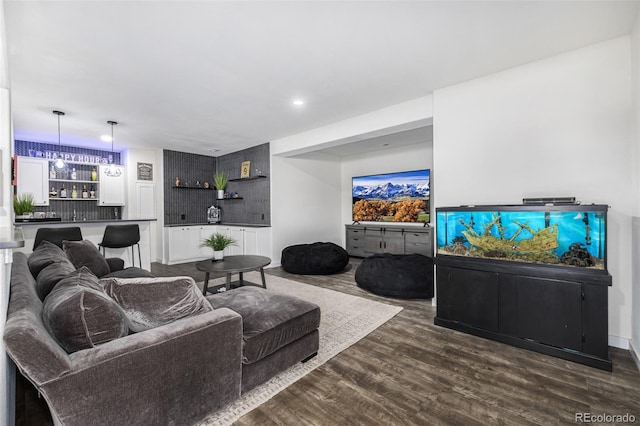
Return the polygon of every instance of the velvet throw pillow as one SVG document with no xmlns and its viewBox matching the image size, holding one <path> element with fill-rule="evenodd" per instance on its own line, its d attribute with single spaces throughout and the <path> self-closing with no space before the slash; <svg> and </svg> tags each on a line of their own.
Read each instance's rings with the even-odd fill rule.
<svg viewBox="0 0 640 426">
<path fill-rule="evenodd" d="M 63 248 L 69 259 L 77 269 L 83 266 L 88 267 L 98 278 L 109 273 L 110 269 L 105 257 L 101 254 L 95 245 L 90 241 L 85 240 L 81 241 L 63 241 Z"/>
<path fill-rule="evenodd" d="M 110 298 L 106 295 L 100 285 L 97 277 L 86 267 L 81 267 L 60 281 L 44 301 L 42 314 L 44 325 L 55 340 L 69 353 L 97 346 L 128 334 L 128 322 L 121 308 Z"/>
<path fill-rule="evenodd" d="M 56 245 L 48 241 L 43 240 L 28 258 L 27 263 L 30 271 L 35 279 L 43 269 L 51 264 L 55 263 L 69 261 L 64 251 Z"/>
<path fill-rule="evenodd" d="M 213 310 L 191 277 L 162 277 L 158 278 L 106 278 L 99 281 L 107 295 L 117 302 L 124 311 L 129 321 L 129 328 L 133 331 L 138 332 L 161 326 L 183 318 Z"/>
<path fill-rule="evenodd" d="M 61 280 L 76 270 L 73 264 L 66 258 L 57 262 L 49 264 L 40 271 L 36 279 L 36 291 L 40 299 L 44 300 L 51 291 L 58 283 Z"/>
</svg>

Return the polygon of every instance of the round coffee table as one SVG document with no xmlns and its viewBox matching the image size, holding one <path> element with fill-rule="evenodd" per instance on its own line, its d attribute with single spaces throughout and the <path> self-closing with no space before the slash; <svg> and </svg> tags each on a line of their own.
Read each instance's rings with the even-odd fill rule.
<svg viewBox="0 0 640 426">
<path fill-rule="evenodd" d="M 206 295 L 211 272 L 226 273 L 226 284 L 225 289 L 230 290 L 232 286 L 231 279 L 232 274 L 237 273 L 239 274 L 238 286 L 246 285 L 243 278 L 243 273 L 249 271 L 259 269 L 262 281 L 262 287 L 266 288 L 265 274 L 263 268 L 271 263 L 271 259 L 265 256 L 251 255 L 234 255 L 230 256 L 226 256 L 221 260 L 213 260 L 213 259 L 197 262 L 195 266 L 197 270 L 202 271 L 206 273 L 203 289 L 203 294 Z"/>
</svg>

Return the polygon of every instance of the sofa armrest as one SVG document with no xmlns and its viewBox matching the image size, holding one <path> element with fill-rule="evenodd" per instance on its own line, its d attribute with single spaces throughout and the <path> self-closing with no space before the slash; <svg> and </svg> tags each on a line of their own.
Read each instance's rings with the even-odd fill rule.
<svg viewBox="0 0 640 426">
<path fill-rule="evenodd" d="M 119 271 L 124 269 L 124 260 L 120 258 L 106 258 L 110 271 L 111 272 Z"/>
<path fill-rule="evenodd" d="M 124 337 L 91 349 L 80 351 L 70 355 L 72 369 L 67 375 L 42 385 L 41 391 L 49 403 L 53 415 L 63 424 L 92 424 L 99 418 L 101 424 L 192 424 L 239 397 L 241 384 L 242 320 L 240 315 L 229 309 L 221 308 L 213 311 L 179 320 L 167 325 Z"/>
</svg>

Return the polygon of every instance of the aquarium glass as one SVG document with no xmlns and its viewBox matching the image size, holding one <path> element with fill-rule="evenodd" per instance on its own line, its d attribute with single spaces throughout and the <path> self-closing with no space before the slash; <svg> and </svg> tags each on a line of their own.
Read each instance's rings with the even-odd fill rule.
<svg viewBox="0 0 640 426">
<path fill-rule="evenodd" d="M 542 208 L 537 211 L 528 206 L 520 210 L 485 210 L 437 209 L 436 217 L 437 239 L 437 254 L 498 259 L 502 260 L 561 265 L 595 269 L 606 269 L 606 209 L 588 209 L 576 210 L 574 205 L 569 211 L 546 211 Z"/>
</svg>

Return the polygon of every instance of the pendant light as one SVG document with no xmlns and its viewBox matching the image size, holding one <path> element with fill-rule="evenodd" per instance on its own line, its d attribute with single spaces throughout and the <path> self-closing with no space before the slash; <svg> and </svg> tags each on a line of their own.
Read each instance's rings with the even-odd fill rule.
<svg viewBox="0 0 640 426">
<path fill-rule="evenodd" d="M 107 123 L 111 125 L 111 141 L 112 147 L 111 152 L 112 154 L 110 164 L 105 174 L 108 176 L 113 177 L 117 177 L 121 175 L 121 171 L 113 162 L 115 158 L 114 153 L 114 148 L 113 141 L 114 143 L 113 130 L 114 126 L 118 124 L 117 122 L 113 121 L 107 121 Z"/>
<path fill-rule="evenodd" d="M 59 144 L 58 157 L 54 164 L 55 168 L 59 170 L 63 170 L 66 166 L 66 165 L 62 158 L 61 143 L 60 120 L 60 116 L 65 115 L 65 113 L 61 111 L 54 110 L 53 113 L 59 117 L 57 118 L 58 124 L 58 142 Z"/>
</svg>

